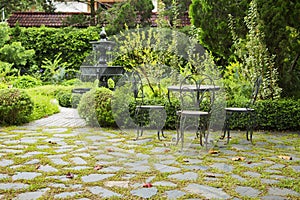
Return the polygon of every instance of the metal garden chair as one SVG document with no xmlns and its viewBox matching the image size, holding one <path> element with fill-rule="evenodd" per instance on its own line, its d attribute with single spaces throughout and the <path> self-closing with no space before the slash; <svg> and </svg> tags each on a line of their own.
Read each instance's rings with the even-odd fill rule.
<svg viewBox="0 0 300 200">
<path fill-rule="evenodd" d="M 226 114 L 226 116 L 223 131 L 224 129 L 224 133 L 221 139 L 224 139 L 227 133 L 227 143 L 229 143 L 230 135 L 230 128 L 231 118 L 234 114 L 239 118 L 243 115 L 245 116 L 247 120 L 246 127 L 246 139 L 252 143 L 253 130 L 255 125 L 256 117 L 255 108 L 254 110 L 253 106 L 257 98 L 260 86 L 262 82 L 262 77 L 260 76 L 256 78 L 252 91 L 250 100 L 246 107 L 229 107 L 225 108 Z"/>
<path fill-rule="evenodd" d="M 132 89 L 133 94 L 136 106 L 135 107 L 135 115 L 134 117 L 136 121 L 137 125 L 136 129 L 137 133 L 137 135 L 136 139 L 143 135 L 143 132 L 145 128 L 154 129 L 158 130 L 157 131 L 157 135 L 159 140 L 161 140 L 160 135 L 160 134 L 165 138 L 164 132 L 163 131 L 163 127 L 165 122 L 166 116 L 165 110 L 163 105 L 149 105 L 145 103 L 144 85 L 143 84 L 141 76 L 138 72 L 135 71 L 131 73 Z"/>
<path fill-rule="evenodd" d="M 211 114 L 212 108 L 215 98 L 215 88 L 214 81 L 209 76 L 205 75 L 201 75 L 201 78 L 198 80 L 195 75 L 187 75 L 182 81 L 180 85 L 180 94 L 181 110 L 177 112 L 179 119 L 179 131 L 177 131 L 177 144 L 181 139 L 181 149 L 183 149 L 184 144 L 184 140 L 185 130 L 192 128 L 196 128 L 196 135 L 199 139 L 200 145 L 203 146 L 203 138 L 207 150 L 207 148 L 209 131 L 208 127 Z M 206 86 L 208 85 L 211 87 L 200 87 L 202 86 Z"/>
</svg>

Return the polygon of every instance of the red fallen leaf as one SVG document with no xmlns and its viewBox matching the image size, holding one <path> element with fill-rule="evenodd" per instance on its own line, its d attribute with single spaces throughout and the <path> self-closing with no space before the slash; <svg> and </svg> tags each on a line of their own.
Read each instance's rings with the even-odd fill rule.
<svg viewBox="0 0 300 200">
<path fill-rule="evenodd" d="M 109 152 L 113 152 L 115 151 L 111 148 L 108 148 L 107 151 Z"/>
<path fill-rule="evenodd" d="M 65 177 L 70 179 L 74 178 L 74 175 L 71 173 L 69 172 L 65 175 L 67 176 Z"/>
<path fill-rule="evenodd" d="M 165 149 L 164 152 L 166 153 L 170 152 L 170 149 Z"/>
<path fill-rule="evenodd" d="M 152 184 L 150 183 L 145 183 L 143 186 L 143 187 L 148 188 L 152 187 Z"/>
<path fill-rule="evenodd" d="M 99 170 L 103 168 L 104 167 L 100 165 L 96 165 L 94 168 L 94 170 Z"/>
</svg>

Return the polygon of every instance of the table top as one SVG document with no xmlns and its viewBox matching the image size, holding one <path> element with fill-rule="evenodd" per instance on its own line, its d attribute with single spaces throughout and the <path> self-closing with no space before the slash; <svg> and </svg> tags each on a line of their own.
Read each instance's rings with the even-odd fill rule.
<svg viewBox="0 0 300 200">
<path fill-rule="evenodd" d="M 183 84 L 182 89 L 193 90 L 197 91 L 198 90 L 202 91 L 213 90 L 219 90 L 220 88 L 220 86 L 208 85 L 200 85 L 200 88 L 197 88 L 196 85 L 184 85 Z M 174 86 L 169 86 L 168 89 L 168 91 L 180 91 L 180 85 L 172 85 Z"/>
</svg>

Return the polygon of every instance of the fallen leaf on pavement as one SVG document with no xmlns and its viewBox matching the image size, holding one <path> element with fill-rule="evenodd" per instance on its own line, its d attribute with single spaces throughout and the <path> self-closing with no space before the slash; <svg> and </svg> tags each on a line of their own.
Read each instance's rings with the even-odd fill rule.
<svg viewBox="0 0 300 200">
<path fill-rule="evenodd" d="M 166 153 L 170 152 L 170 149 L 166 149 L 165 148 L 164 153 Z"/>
<path fill-rule="evenodd" d="M 218 154 L 219 152 L 220 151 L 214 150 L 209 150 L 209 154 Z"/>
<path fill-rule="evenodd" d="M 145 183 L 143 186 L 143 187 L 148 188 L 152 187 L 152 184 L 150 183 Z"/>
<path fill-rule="evenodd" d="M 285 156 L 279 155 L 281 156 L 277 156 L 280 158 L 286 160 L 292 160 L 292 157 L 290 156 Z"/>
<path fill-rule="evenodd" d="M 235 161 L 243 161 L 247 158 L 243 157 L 233 157 L 232 160 Z"/>
<path fill-rule="evenodd" d="M 100 165 L 96 165 L 94 168 L 95 170 L 99 170 L 103 168 L 104 167 Z"/>
<path fill-rule="evenodd" d="M 212 178 L 216 178 L 216 176 L 212 174 L 206 174 L 206 177 Z"/>
<path fill-rule="evenodd" d="M 74 178 L 74 175 L 71 173 L 69 172 L 65 175 L 67 176 L 65 177 L 70 179 Z"/>
</svg>

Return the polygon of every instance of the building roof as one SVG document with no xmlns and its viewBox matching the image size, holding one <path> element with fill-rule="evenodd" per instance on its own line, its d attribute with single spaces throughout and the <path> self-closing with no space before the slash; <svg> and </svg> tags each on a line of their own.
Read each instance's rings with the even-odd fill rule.
<svg viewBox="0 0 300 200">
<path fill-rule="evenodd" d="M 9 18 L 7 21 L 10 27 L 11 27 L 15 26 L 17 22 L 21 27 L 39 27 L 43 25 L 47 27 L 63 27 L 68 26 L 66 22 L 67 19 L 72 16 L 77 15 L 83 15 L 81 14 L 88 16 L 91 14 L 89 13 L 73 12 L 60 12 L 56 13 L 36 12 L 14 12 Z M 190 25 L 190 20 L 187 13 L 182 17 L 181 22 L 181 26 L 185 26 Z M 153 13 L 151 18 L 152 24 L 153 27 L 157 26 L 156 21 L 157 17 L 157 13 Z M 82 27 L 86 27 L 90 25 L 88 24 L 76 24 L 71 26 Z"/>
<path fill-rule="evenodd" d="M 71 12 L 54 13 L 38 12 L 14 12 L 9 18 L 7 21 L 10 26 L 13 27 L 17 23 L 22 27 L 39 27 L 42 25 L 44 25 L 48 27 L 62 27 L 67 26 L 65 22 L 70 17 L 76 15 L 89 15 L 89 13 L 83 13 L 75 12 L 77 13 Z M 89 25 L 76 24 L 78 25 L 74 25 L 74 26 L 81 27 L 86 27 Z"/>
</svg>

